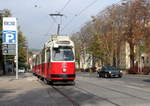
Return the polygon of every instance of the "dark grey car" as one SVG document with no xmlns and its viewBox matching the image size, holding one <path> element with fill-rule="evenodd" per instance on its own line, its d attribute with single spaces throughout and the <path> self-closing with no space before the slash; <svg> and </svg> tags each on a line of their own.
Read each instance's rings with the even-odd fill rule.
<svg viewBox="0 0 150 106">
<path fill-rule="evenodd" d="M 106 66 L 104 67 L 103 67 L 99 70 L 97 72 L 99 77 L 109 78 L 108 77 L 110 78 L 113 77 L 117 77 L 121 78 L 122 76 L 122 71 L 121 71 L 116 67 L 110 66 Z"/>
</svg>

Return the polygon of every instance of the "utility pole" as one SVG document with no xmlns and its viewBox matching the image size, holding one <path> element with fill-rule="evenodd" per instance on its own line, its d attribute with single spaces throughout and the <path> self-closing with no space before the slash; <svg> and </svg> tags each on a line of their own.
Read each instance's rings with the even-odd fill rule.
<svg viewBox="0 0 150 106">
<path fill-rule="evenodd" d="M 56 13 L 58 14 L 48 14 L 52 17 L 56 16 L 54 17 L 60 17 L 61 20 L 62 16 L 64 16 L 64 14 Z M 57 34 L 58 36 L 60 33 L 60 23 L 58 23 Z"/>
<path fill-rule="evenodd" d="M 28 58 L 29 60 L 29 56 L 28 52 L 29 54 L 28 45 L 26 45 L 26 54 L 27 58 L 26 56 L 27 62 L 27 68 L 26 68 L 28 72 L 29 70 L 28 71 L 29 68 L 28 67 L 29 63 Z"/>
</svg>

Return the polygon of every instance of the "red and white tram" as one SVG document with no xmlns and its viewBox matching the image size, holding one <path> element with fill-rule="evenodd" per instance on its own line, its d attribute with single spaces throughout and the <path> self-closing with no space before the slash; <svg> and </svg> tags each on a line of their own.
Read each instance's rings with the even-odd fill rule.
<svg viewBox="0 0 150 106">
<path fill-rule="evenodd" d="M 39 77 L 43 78 L 48 81 L 54 82 L 59 81 L 68 81 L 74 83 L 75 77 L 75 57 L 74 44 L 70 39 L 68 36 L 52 36 L 50 40 L 44 44 L 44 47 L 40 53 L 36 55 L 33 59 L 33 66 L 32 71 L 33 69 L 33 74 Z"/>
</svg>

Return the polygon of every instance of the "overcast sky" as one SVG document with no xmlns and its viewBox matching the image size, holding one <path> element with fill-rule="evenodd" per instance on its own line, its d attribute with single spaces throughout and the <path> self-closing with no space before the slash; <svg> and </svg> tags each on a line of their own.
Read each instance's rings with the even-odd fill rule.
<svg viewBox="0 0 150 106">
<path fill-rule="evenodd" d="M 53 17 L 56 19 L 54 21 L 48 14 L 56 13 L 60 11 L 65 15 L 62 19 L 61 23 L 61 27 L 62 29 L 61 34 L 65 34 L 70 35 L 75 32 L 80 30 L 81 26 L 82 26 L 91 19 L 91 16 L 97 15 L 97 14 L 108 6 L 118 2 L 121 0 L 0 0 L 0 10 L 5 9 L 10 9 L 13 16 L 18 18 L 18 23 L 21 27 L 21 29 L 27 38 L 29 46 L 29 48 L 33 48 L 40 49 L 43 45 L 49 38 L 51 34 L 56 34 L 57 26 L 58 22 L 59 24 L 61 19 Z M 68 1 L 70 1 L 68 5 L 62 10 L 62 9 Z M 93 4 L 90 6 L 88 5 Z M 83 11 L 83 12 L 80 11 L 84 10 Z"/>
</svg>

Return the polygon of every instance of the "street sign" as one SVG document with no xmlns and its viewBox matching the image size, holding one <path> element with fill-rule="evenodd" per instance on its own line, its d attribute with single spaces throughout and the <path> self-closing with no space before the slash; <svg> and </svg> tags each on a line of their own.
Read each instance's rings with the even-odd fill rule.
<svg viewBox="0 0 150 106">
<path fill-rule="evenodd" d="M 16 50 L 16 45 L 14 44 L 3 44 L 2 47 L 3 49 Z"/>
<path fill-rule="evenodd" d="M 16 45 L 14 44 L 3 44 L 2 47 L 3 55 L 15 55 L 16 53 Z"/>
<path fill-rule="evenodd" d="M 3 40 L 3 44 L 16 44 L 16 40 L 17 36 L 16 38 L 17 32 L 17 25 L 16 18 L 12 17 L 4 17 L 3 20 L 3 34 L 2 38 Z"/>
<path fill-rule="evenodd" d="M 3 51 L 3 55 L 15 55 L 16 54 L 16 50 L 12 50 L 4 49 Z"/>
<path fill-rule="evenodd" d="M 3 38 L 2 36 L 3 40 L 3 44 L 16 44 L 16 31 L 3 31 Z"/>
<path fill-rule="evenodd" d="M 16 18 L 12 17 L 3 17 L 3 32 L 4 30 L 9 31 L 16 31 L 17 29 L 17 25 Z"/>
</svg>

